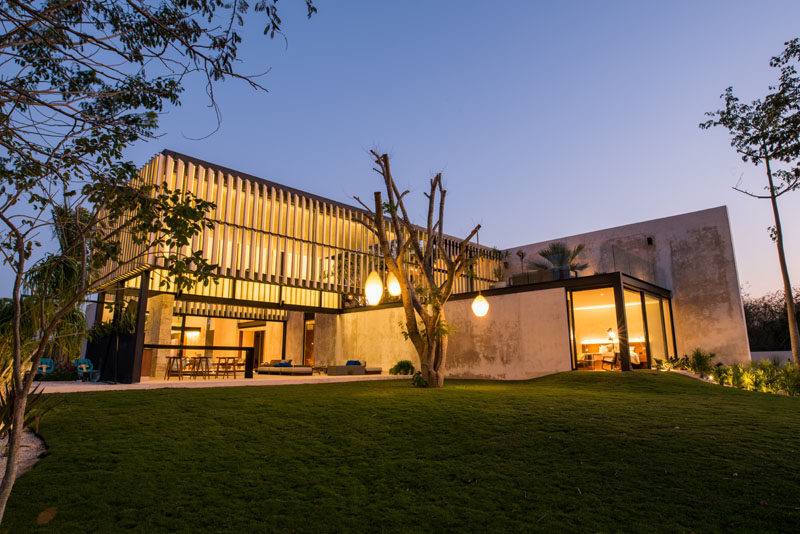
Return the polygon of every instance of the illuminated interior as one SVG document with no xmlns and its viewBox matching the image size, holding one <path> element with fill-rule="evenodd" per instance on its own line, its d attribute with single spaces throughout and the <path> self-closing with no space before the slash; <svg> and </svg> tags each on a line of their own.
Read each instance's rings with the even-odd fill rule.
<svg viewBox="0 0 800 534">
<path fill-rule="evenodd" d="M 570 332 L 575 368 L 586 370 L 620 370 L 620 348 L 616 304 L 613 287 L 568 292 Z M 663 359 L 668 355 L 674 355 L 674 342 L 669 299 L 626 288 L 623 292 L 631 368 L 644 369 L 653 367 L 656 359 Z"/>
</svg>

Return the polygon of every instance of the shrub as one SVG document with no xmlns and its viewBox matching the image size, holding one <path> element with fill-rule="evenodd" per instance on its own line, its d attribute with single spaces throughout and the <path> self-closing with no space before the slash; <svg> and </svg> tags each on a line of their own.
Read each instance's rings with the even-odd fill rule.
<svg viewBox="0 0 800 534">
<path fill-rule="evenodd" d="M 410 375 L 414 374 L 415 369 L 411 361 L 407 360 L 399 360 L 388 372 L 393 375 Z"/>
<path fill-rule="evenodd" d="M 788 363 L 782 368 L 780 370 L 777 377 L 777 390 L 784 391 L 787 395 L 794 396 L 800 396 L 800 369 L 792 363 Z"/>
<path fill-rule="evenodd" d="M 411 380 L 412 386 L 416 387 L 423 388 L 427 387 L 427 381 L 422 375 L 420 371 L 417 371 L 413 376 Z"/>
<path fill-rule="evenodd" d="M 671 360 L 668 358 L 666 359 L 655 359 L 654 361 L 656 369 L 662 371 L 669 371 L 673 369 L 673 365 Z"/>
<path fill-rule="evenodd" d="M 711 376 L 717 383 L 721 385 L 725 385 L 730 383 L 730 369 L 719 362 L 718 364 L 711 369 Z"/>
<path fill-rule="evenodd" d="M 688 367 L 692 372 L 701 376 L 702 377 L 710 376 L 713 367 L 711 361 L 717 356 L 713 353 L 709 353 L 697 348 L 696 348 L 690 357 L 683 356 L 688 360 Z"/>
<path fill-rule="evenodd" d="M 729 367 L 730 380 L 731 385 L 738 388 L 743 388 L 743 378 L 744 368 L 739 364 L 735 364 Z"/>
<path fill-rule="evenodd" d="M 780 389 L 778 384 L 780 371 L 780 366 L 775 363 L 775 362 L 767 360 L 763 360 L 755 366 L 756 383 L 756 387 L 762 391 L 775 393 Z"/>
</svg>

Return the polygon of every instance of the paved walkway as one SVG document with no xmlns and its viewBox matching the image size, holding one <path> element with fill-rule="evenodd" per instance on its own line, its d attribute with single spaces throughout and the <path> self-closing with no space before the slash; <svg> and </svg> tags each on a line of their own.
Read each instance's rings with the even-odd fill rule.
<svg viewBox="0 0 800 534">
<path fill-rule="evenodd" d="M 335 376 L 320 375 L 300 377 L 271 375 L 267 377 L 262 375 L 251 379 L 193 379 L 189 378 L 182 380 L 173 379 L 169 381 L 159 380 L 147 380 L 134 384 L 113 384 L 98 382 L 63 382 L 59 381 L 35 382 L 33 384 L 41 384 L 43 393 L 62 393 L 156 389 L 171 388 L 203 388 L 228 387 L 294 385 L 347 382 L 409 379 L 411 376 L 404 376 L 383 374 L 379 375 Z"/>
</svg>

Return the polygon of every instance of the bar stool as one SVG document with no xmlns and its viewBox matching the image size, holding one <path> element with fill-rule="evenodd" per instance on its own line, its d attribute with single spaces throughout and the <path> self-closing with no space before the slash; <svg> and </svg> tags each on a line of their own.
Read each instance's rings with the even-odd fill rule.
<svg viewBox="0 0 800 534">
<path fill-rule="evenodd" d="M 168 362 L 165 374 L 165 379 L 169 381 L 169 377 L 176 376 L 181 380 L 183 375 L 183 360 L 182 356 L 167 356 L 167 362 Z"/>
</svg>

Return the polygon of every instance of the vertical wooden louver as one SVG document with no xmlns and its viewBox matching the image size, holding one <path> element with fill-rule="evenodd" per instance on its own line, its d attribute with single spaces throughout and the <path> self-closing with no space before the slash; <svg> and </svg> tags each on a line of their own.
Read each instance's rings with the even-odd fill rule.
<svg viewBox="0 0 800 534">
<path fill-rule="evenodd" d="M 201 250 L 205 258 L 218 267 L 215 274 L 225 280 L 187 292 L 185 298 L 212 298 L 269 303 L 328 308 L 339 308 L 344 294 L 362 295 L 364 279 L 373 269 L 382 270 L 382 263 L 375 236 L 360 223 L 365 214 L 360 210 L 165 150 L 140 170 L 139 180 L 143 183 L 178 190 L 216 204 L 208 216 L 212 224 L 193 238 L 190 247 L 183 247 L 180 254 L 190 254 L 192 250 Z M 163 257 L 171 251 L 147 245 L 134 245 L 131 236 L 122 236 L 122 264 L 110 264 L 100 274 L 110 281 L 129 278 L 145 269 L 155 269 L 151 282 L 155 291 L 159 289 L 158 281 L 165 276 Z M 501 260 L 497 252 L 470 244 L 468 254 L 477 256 L 472 281 L 464 277 L 457 281 L 456 293 L 485 289 L 494 281 L 492 275 Z M 438 250 L 433 259 L 438 284 L 445 279 L 444 263 Z M 459 240 L 447 237 L 441 247 L 452 257 L 459 253 Z M 216 308 L 208 304 L 196 307 L 198 315 L 206 315 Z M 247 309 L 248 316 L 265 317 L 265 312 Z M 149 243 L 155 242 L 157 236 L 150 236 Z"/>
</svg>

